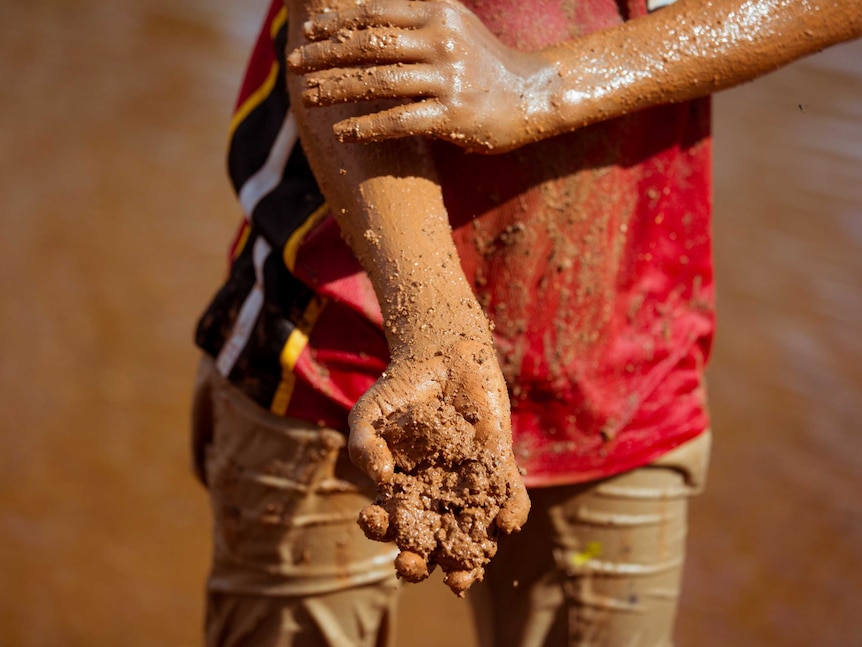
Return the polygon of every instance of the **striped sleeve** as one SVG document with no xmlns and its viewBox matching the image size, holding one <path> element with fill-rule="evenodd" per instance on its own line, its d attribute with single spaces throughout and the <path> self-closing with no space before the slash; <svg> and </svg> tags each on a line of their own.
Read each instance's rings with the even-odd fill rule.
<svg viewBox="0 0 862 647">
<path fill-rule="evenodd" d="M 199 322 L 196 339 L 199 346 L 216 358 L 217 369 L 262 406 L 284 414 L 291 400 L 295 379 L 293 369 L 326 302 L 291 273 L 298 249 L 305 235 L 329 212 L 302 150 L 287 93 L 285 52 L 287 24 L 283 0 L 272 1 L 255 45 L 229 126 L 228 174 L 245 217 L 231 249 L 231 266 L 228 278 Z"/>
</svg>

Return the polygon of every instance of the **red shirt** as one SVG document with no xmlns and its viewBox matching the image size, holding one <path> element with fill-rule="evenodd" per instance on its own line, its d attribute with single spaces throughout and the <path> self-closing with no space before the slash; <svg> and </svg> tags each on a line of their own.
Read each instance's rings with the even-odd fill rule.
<svg viewBox="0 0 862 647">
<path fill-rule="evenodd" d="M 610 475 L 645 464 L 704 431 L 708 425 L 702 379 L 713 331 L 713 280 L 709 231 L 710 203 L 709 104 L 707 100 L 648 110 L 495 156 L 470 155 L 449 144 L 435 143 L 433 150 L 462 265 L 488 315 L 495 322 L 495 342 L 510 391 L 515 452 L 529 486 L 580 482 Z M 326 301 L 306 327 L 307 344 L 294 346 L 290 367 L 290 398 L 281 400 L 281 413 L 345 429 L 346 412 L 386 366 L 387 357 L 379 310 L 368 280 L 341 239 L 334 221 L 320 212 L 294 249 L 291 273 Z M 517 3 L 506 0 L 481 0 L 465 3 L 507 44 L 525 49 L 540 48 L 645 14 L 642 1 L 584 0 L 574 3 L 552 0 Z"/>
</svg>

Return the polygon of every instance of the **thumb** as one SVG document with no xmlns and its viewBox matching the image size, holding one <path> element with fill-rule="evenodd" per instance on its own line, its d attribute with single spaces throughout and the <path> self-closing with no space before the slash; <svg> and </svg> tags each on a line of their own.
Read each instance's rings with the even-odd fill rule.
<svg viewBox="0 0 862 647">
<path fill-rule="evenodd" d="M 349 416 L 350 435 L 348 441 L 348 451 L 352 462 L 363 471 L 377 484 L 390 482 L 394 472 L 394 463 L 392 455 L 384 439 L 379 436 L 372 421 L 381 417 L 380 409 L 369 399 L 364 396 L 353 409 Z"/>
<path fill-rule="evenodd" d="M 509 495 L 497 516 L 497 526 L 506 533 L 518 532 L 526 522 L 531 505 L 527 491 L 516 465 L 513 460 L 509 467 L 507 480 L 510 487 Z"/>
</svg>

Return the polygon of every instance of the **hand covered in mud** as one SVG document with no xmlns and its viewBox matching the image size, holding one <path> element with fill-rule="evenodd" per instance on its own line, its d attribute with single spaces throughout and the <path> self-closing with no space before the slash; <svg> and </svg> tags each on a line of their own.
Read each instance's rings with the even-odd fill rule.
<svg viewBox="0 0 862 647">
<path fill-rule="evenodd" d="M 372 114 L 346 119 L 333 126 L 340 141 L 369 142 L 411 135 L 421 135 L 445 139 L 473 152 L 503 152 L 540 137 L 531 131 L 534 113 L 549 113 L 555 71 L 541 56 L 508 48 L 492 35 L 476 16 L 459 3 L 448 1 L 372 0 L 356 8 L 317 15 L 303 26 L 306 40 L 313 41 L 293 51 L 287 59 L 292 73 L 307 74 L 303 100 L 309 107 L 381 99 L 409 100 Z"/>
<path fill-rule="evenodd" d="M 530 503 L 512 454 L 509 401 L 496 357 L 490 344 L 462 341 L 422 362 L 408 358 L 393 360 L 384 376 L 361 398 L 351 414 L 350 455 L 354 462 L 374 479 L 378 487 L 378 501 L 362 510 L 358 523 L 372 540 L 395 541 L 402 552 L 395 562 L 400 577 L 413 582 L 422 581 L 438 563 L 446 574 L 445 581 L 458 596 L 485 573 L 483 567 L 495 553 L 497 531 L 517 532 L 527 518 Z"/>
</svg>

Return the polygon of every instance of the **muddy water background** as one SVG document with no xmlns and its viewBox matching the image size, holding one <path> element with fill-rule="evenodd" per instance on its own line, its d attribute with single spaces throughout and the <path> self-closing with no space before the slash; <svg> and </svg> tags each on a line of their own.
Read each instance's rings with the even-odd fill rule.
<svg viewBox="0 0 862 647">
<path fill-rule="evenodd" d="M 237 216 L 223 171 L 223 149 L 230 105 L 265 0 L 235 3 L 224 0 L 0 0 L 0 508 L 0 645 L 198 645 L 202 581 L 209 554 L 206 500 L 187 471 L 186 424 L 189 392 L 196 354 L 191 342 L 192 324 L 224 271 L 225 249 Z M 694 506 L 691 548 L 678 645 L 850 645 L 862 636 L 862 432 L 862 62 L 862 42 L 829 51 L 716 100 L 716 249 L 720 291 L 720 333 L 710 376 L 716 443 L 710 489 Z M 468 613 L 439 586 L 411 590 L 400 627 L 404 645 L 441 645 Z M 415 593 L 433 593 L 424 611 Z"/>
</svg>

